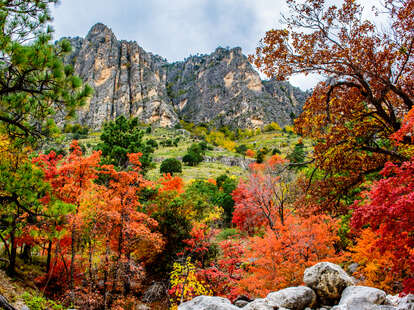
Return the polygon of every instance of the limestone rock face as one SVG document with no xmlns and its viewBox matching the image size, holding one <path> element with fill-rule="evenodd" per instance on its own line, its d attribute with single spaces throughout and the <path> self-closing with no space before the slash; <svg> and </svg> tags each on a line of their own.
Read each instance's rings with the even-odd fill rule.
<svg viewBox="0 0 414 310">
<path fill-rule="evenodd" d="M 191 300 L 181 304 L 178 306 L 178 310 L 237 310 L 241 308 L 239 308 L 231 304 L 229 300 L 221 297 L 203 296 L 199 296 Z"/>
<path fill-rule="evenodd" d="M 309 306 L 310 308 L 314 305 L 316 301 L 316 295 L 314 291 L 308 287 L 302 286 L 297 287 L 291 287 L 275 292 L 269 293 L 265 299 L 268 305 L 272 307 L 283 307 L 288 309 L 297 310 L 302 310 Z"/>
<path fill-rule="evenodd" d="M 77 114 L 80 122 L 93 128 L 100 128 L 105 121 L 114 119 L 121 115 L 129 117 L 138 117 L 142 122 L 153 123 L 163 126 L 172 126 L 179 120 L 171 104 L 165 88 L 166 80 L 165 60 L 144 51 L 136 42 L 118 41 L 112 31 L 103 24 L 96 24 L 89 32 L 85 39 L 77 38 L 69 38 L 73 47 L 73 52 L 66 58 L 67 62 L 73 64 L 75 71 L 84 81 L 94 88 L 95 92 L 89 103 Z"/>
<path fill-rule="evenodd" d="M 240 48 L 227 49 L 217 48 L 211 55 L 194 56 L 190 57 L 183 62 L 178 62 L 171 65 L 168 71 L 168 89 L 173 103 L 181 118 L 187 121 L 197 123 L 204 123 L 213 122 L 216 126 L 247 127 L 256 128 L 274 121 L 281 125 L 285 125 L 291 122 L 291 118 L 299 115 L 306 97 L 305 93 L 287 83 L 272 81 L 262 81 L 259 75 L 253 68 Z"/>
<path fill-rule="evenodd" d="M 65 57 L 65 62 L 73 65 L 76 73 L 87 83 L 94 88 L 95 92 L 89 103 L 78 112 L 78 121 L 94 129 L 100 128 L 105 121 L 112 120 L 121 115 L 128 117 L 138 117 L 141 122 L 165 127 L 174 125 L 181 119 L 196 123 L 212 123 L 218 126 L 228 125 L 232 127 L 253 128 L 261 127 L 270 122 L 276 122 L 283 126 L 290 123 L 292 118 L 299 115 L 308 94 L 286 82 L 263 81 L 239 48 L 227 49 L 219 48 L 210 55 L 192 56 L 183 61 L 171 63 L 160 57 L 147 52 L 135 42 L 119 41 L 108 27 L 100 23 L 93 26 L 85 38 L 66 38 L 72 43 L 72 53 Z"/>
<path fill-rule="evenodd" d="M 327 305 L 331 304 L 336 304 L 341 297 L 342 292 L 345 288 L 349 286 L 354 285 L 354 280 L 339 266 L 335 264 L 327 262 L 321 262 L 311 267 L 306 269 L 304 275 L 304 283 L 315 291 L 317 296 L 321 303 Z"/>
</svg>

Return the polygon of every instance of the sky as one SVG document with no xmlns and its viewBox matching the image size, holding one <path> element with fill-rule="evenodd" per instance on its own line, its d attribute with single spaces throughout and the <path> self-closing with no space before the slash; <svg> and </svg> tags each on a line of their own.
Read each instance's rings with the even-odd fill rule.
<svg viewBox="0 0 414 310">
<path fill-rule="evenodd" d="M 279 27 L 280 12 L 286 11 L 286 6 L 284 0 L 62 0 L 52 11 L 55 39 L 65 36 L 78 36 L 85 37 L 91 27 L 99 21 L 110 27 L 119 40 L 134 40 L 147 51 L 162 56 L 171 62 L 182 60 L 191 55 L 212 53 L 218 46 L 227 47 L 241 47 L 245 55 L 253 53 L 260 40 L 268 29 Z M 320 79 L 316 76 L 295 76 L 290 80 L 292 84 L 303 89 L 308 89 L 314 86 Z"/>
</svg>

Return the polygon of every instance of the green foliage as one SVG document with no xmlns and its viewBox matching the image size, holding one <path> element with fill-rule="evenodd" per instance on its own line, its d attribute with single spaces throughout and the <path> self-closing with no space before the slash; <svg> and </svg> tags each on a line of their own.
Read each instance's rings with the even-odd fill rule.
<svg viewBox="0 0 414 310">
<path fill-rule="evenodd" d="M 293 163 L 303 163 L 306 156 L 303 142 L 299 142 L 295 145 L 294 149 L 287 157 L 288 160 Z"/>
<path fill-rule="evenodd" d="M 158 206 L 158 210 L 150 216 L 158 222 L 158 231 L 161 232 L 164 237 L 165 241 L 164 249 L 162 253 L 160 253 L 155 261 L 147 267 L 148 270 L 157 274 L 163 274 L 171 269 L 172 263 L 176 258 L 176 254 L 184 249 L 185 244 L 183 241 L 189 238 L 192 225 L 189 219 L 181 215 L 181 211 L 184 207 L 184 202 L 182 199 L 175 197 L 174 193 L 165 192 L 149 201 L 150 204 L 154 204 Z"/>
<path fill-rule="evenodd" d="M 182 166 L 180 161 L 174 158 L 170 158 L 165 160 L 161 163 L 160 169 L 160 173 L 169 173 L 172 175 L 175 173 L 181 173 L 182 171 Z"/>
<path fill-rule="evenodd" d="M 256 154 L 256 162 L 259 163 L 263 163 L 264 159 L 266 153 L 265 153 L 260 150 L 258 150 Z"/>
<path fill-rule="evenodd" d="M 87 136 L 89 132 L 89 128 L 87 126 L 83 126 L 79 124 L 74 124 L 72 125 L 68 123 L 66 123 L 63 130 L 66 134 L 67 133 L 77 134 L 83 137 L 83 138 Z"/>
<path fill-rule="evenodd" d="M 240 154 L 245 155 L 247 150 L 248 150 L 248 147 L 244 144 L 240 144 L 242 145 L 238 145 L 235 150 L 236 150 L 236 152 Z"/>
<path fill-rule="evenodd" d="M 146 141 L 146 144 L 150 146 L 155 149 L 158 148 L 158 144 L 156 140 L 152 139 L 150 139 Z"/>
<path fill-rule="evenodd" d="M 35 145 L 42 136 L 52 136 L 58 132 L 52 116 L 58 111 L 64 111 L 66 115 L 73 116 L 76 108 L 86 103 L 87 98 L 92 95 L 92 88 L 83 85 L 79 77 L 75 76 L 73 68 L 62 63 L 61 57 L 71 51 L 70 44 L 67 40 L 63 40 L 54 45 L 50 44 L 52 30 L 45 25 L 51 20 L 48 5 L 57 2 L 53 0 L 37 0 L 35 1 L 2 1 L 0 5 L 0 48 L 2 56 L 0 63 L 0 99 L 2 107 L 0 114 L 0 133 L 8 135 L 15 143 Z"/>
<path fill-rule="evenodd" d="M 281 152 L 278 148 L 274 148 L 272 151 L 272 155 L 281 154 Z"/>
<path fill-rule="evenodd" d="M 187 155 L 186 153 L 183 158 L 183 162 L 190 166 L 196 166 L 201 162 L 203 161 L 204 148 L 206 147 L 206 144 L 198 143 L 199 144 L 193 143 L 188 149 Z"/>
<path fill-rule="evenodd" d="M 143 154 L 140 160 L 144 171 L 151 166 L 153 149 L 151 146 L 143 142 L 143 138 L 144 132 L 139 127 L 138 119 L 135 118 L 128 120 L 123 116 L 119 116 L 115 121 L 111 121 L 105 124 L 100 139 L 102 142 L 98 144 L 97 149 L 102 151 L 103 162 L 107 164 L 112 164 L 121 169 L 126 169 L 128 165 L 128 160 L 127 153 L 141 153 Z"/>
<path fill-rule="evenodd" d="M 33 296 L 26 292 L 22 295 L 22 297 L 27 307 L 31 310 L 50 310 L 48 309 L 57 310 L 62 310 L 65 308 L 64 307 L 51 300 L 45 299 L 44 297 L 38 296 Z"/>
<path fill-rule="evenodd" d="M 351 230 L 350 227 L 350 223 L 352 216 L 352 211 L 349 211 L 348 214 L 341 216 L 340 225 L 339 229 L 338 230 L 338 235 L 340 238 L 341 243 L 341 247 L 345 249 L 345 248 L 352 245 L 352 241 L 349 237 L 349 234 Z"/>
<path fill-rule="evenodd" d="M 221 230 L 219 234 L 217 236 L 217 241 L 222 241 L 230 239 L 240 235 L 240 231 L 236 228 L 226 228 L 222 230 Z"/>
</svg>

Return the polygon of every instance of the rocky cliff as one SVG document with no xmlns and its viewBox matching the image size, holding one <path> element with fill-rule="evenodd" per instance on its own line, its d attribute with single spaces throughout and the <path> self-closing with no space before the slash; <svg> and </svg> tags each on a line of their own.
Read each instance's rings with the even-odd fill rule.
<svg viewBox="0 0 414 310">
<path fill-rule="evenodd" d="M 88 105 L 78 112 L 78 120 L 83 124 L 97 129 L 106 121 L 121 115 L 129 117 L 138 117 L 142 122 L 163 126 L 173 126 L 181 119 L 196 123 L 211 123 L 217 126 L 227 125 L 233 127 L 260 127 L 273 121 L 283 125 L 290 123 L 292 118 L 299 115 L 307 94 L 285 82 L 262 81 L 240 48 L 227 49 L 218 48 L 211 55 L 192 56 L 180 62 L 169 63 L 164 59 L 143 50 L 136 42 L 118 41 L 112 31 L 103 24 L 95 24 L 85 38 L 66 38 L 71 41 L 73 50 L 71 54 L 66 57 L 65 62 L 73 64 L 77 74 L 96 90 Z"/>
</svg>

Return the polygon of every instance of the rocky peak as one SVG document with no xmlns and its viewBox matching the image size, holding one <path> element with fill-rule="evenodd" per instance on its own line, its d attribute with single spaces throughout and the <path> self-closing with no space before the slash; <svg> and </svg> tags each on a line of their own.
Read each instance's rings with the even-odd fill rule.
<svg viewBox="0 0 414 310">
<path fill-rule="evenodd" d="M 116 41 L 116 38 L 114 34 L 111 29 L 104 24 L 102 23 L 96 23 L 89 31 L 86 37 L 86 40 L 93 41 L 95 40 L 95 37 L 102 38 L 108 38 L 111 40 Z"/>
<path fill-rule="evenodd" d="M 273 121 L 283 125 L 290 123 L 292 114 L 297 115 L 304 102 L 305 94 L 289 85 L 274 81 L 263 82 L 239 47 L 230 49 L 219 47 L 212 54 L 191 56 L 181 62 L 169 63 L 163 58 L 147 52 L 135 42 L 118 40 L 110 28 L 101 23 L 97 23 L 91 29 L 85 38 L 67 38 L 72 42 L 73 52 L 65 58 L 66 62 L 74 65 L 76 73 L 95 89 L 95 93 L 89 104 L 77 113 L 80 122 L 93 128 L 99 128 L 106 121 L 122 115 L 129 117 L 138 117 L 142 122 L 163 126 L 172 126 L 182 119 L 196 123 L 211 123 L 218 126 L 245 127 L 260 127 Z"/>
</svg>

